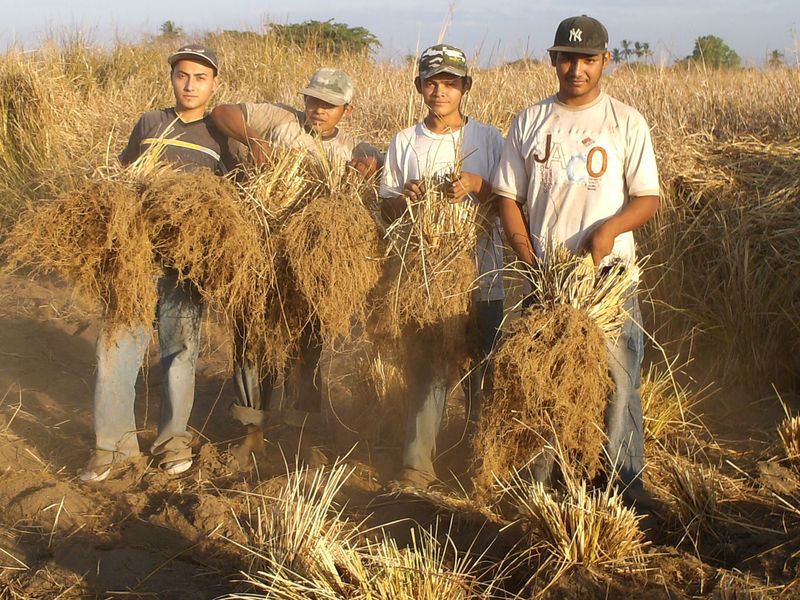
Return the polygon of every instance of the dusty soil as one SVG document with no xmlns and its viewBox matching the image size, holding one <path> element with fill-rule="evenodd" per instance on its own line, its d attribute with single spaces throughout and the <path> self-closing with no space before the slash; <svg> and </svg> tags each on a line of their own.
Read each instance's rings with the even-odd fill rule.
<svg viewBox="0 0 800 600">
<path fill-rule="evenodd" d="M 182 476 L 170 477 L 149 466 L 147 456 L 130 462 L 101 484 L 81 485 L 76 476 L 93 446 L 91 402 L 98 313 L 76 301 L 64 287 L 8 276 L 0 279 L 0 598 L 125 598 L 208 599 L 242 588 L 240 571 L 248 569 L 249 556 L 235 544 L 244 542 L 247 525 L 253 517 L 250 493 L 270 495 L 291 463 L 299 440 L 278 424 L 267 432 L 268 448 L 257 469 L 241 471 L 225 451 L 242 431 L 227 416 L 233 393 L 229 380 L 229 351 L 218 323 L 206 323 L 207 346 L 198 366 L 196 401 L 190 425 L 197 435 L 195 466 Z M 728 476 L 737 478 L 752 492 L 726 502 L 725 514 L 730 516 L 693 544 L 681 539 L 666 516 L 648 520 L 648 572 L 610 576 L 575 569 L 545 593 L 550 598 L 723 598 L 800 597 L 800 486 L 797 475 L 778 460 L 776 427 L 784 413 L 774 396 L 719 390 L 701 403 L 709 432 L 705 452 Z M 459 499 L 457 479 L 467 488 L 468 452 L 462 442 L 463 410 L 454 400 L 439 444 L 444 453 L 436 466 L 450 487 L 442 495 L 386 495 L 383 487 L 398 466 L 400 448 L 389 444 L 361 441 L 348 457 L 358 467 L 345 492 L 349 513 L 374 525 L 390 523 L 389 530 L 401 541 L 408 537 L 411 524 L 433 522 L 438 515 L 454 515 L 451 532 L 455 541 L 499 559 L 520 539 L 521 530 L 488 521 L 467 502 Z M 334 434 L 328 445 L 345 454 L 357 439 L 343 420 L 347 395 L 337 365 L 348 358 L 340 354 L 327 362 L 328 412 Z M 154 437 L 160 387 L 157 348 L 150 347 L 149 366 L 138 383 L 137 416 L 143 449 Z M 797 398 L 783 398 L 797 410 Z"/>
</svg>

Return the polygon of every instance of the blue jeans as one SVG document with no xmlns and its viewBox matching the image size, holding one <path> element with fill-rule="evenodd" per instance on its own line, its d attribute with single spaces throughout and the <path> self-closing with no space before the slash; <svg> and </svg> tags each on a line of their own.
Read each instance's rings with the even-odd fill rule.
<svg viewBox="0 0 800 600">
<path fill-rule="evenodd" d="M 607 341 L 609 357 L 609 372 L 616 388 L 609 397 L 604 417 L 607 437 L 605 449 L 610 468 L 624 487 L 642 488 L 641 476 L 644 469 L 644 446 L 643 419 L 640 390 L 641 380 L 641 366 L 643 359 L 643 331 L 641 327 L 641 315 L 637 298 L 633 294 L 624 305 L 628 316 L 615 343 Z M 534 461 L 532 469 L 534 479 L 544 483 L 549 482 L 553 470 L 554 456 L 550 450 L 546 449 Z M 530 306 L 532 301 L 523 305 Z"/>
<path fill-rule="evenodd" d="M 157 437 L 152 446 L 153 454 L 187 447 L 193 435 L 186 429 L 193 403 L 195 384 L 195 365 L 199 352 L 202 305 L 199 294 L 190 283 L 178 284 L 176 273 L 166 273 L 157 283 L 159 300 L 157 310 L 162 376 L 162 388 Z M 111 332 L 103 325 L 97 343 L 97 368 L 94 398 L 94 418 L 97 449 L 115 452 L 125 457 L 139 455 L 139 448 L 134 410 L 135 398 L 135 385 L 151 335 L 151 325 L 143 325 L 121 328 Z"/>
<path fill-rule="evenodd" d="M 433 460 L 436 449 L 436 438 L 440 429 L 446 403 L 448 387 L 446 371 L 434 355 L 436 346 L 423 339 L 419 345 L 422 352 L 415 365 L 408 392 L 411 402 L 409 406 L 403 455 L 403 466 L 422 472 L 435 478 Z M 493 347 L 503 316 L 503 300 L 476 302 L 474 317 L 475 343 L 473 350 L 477 364 L 474 370 L 467 376 L 465 394 L 465 411 L 469 422 L 475 423 L 479 417 L 481 400 L 491 375 L 487 373 L 487 357 Z"/>
</svg>

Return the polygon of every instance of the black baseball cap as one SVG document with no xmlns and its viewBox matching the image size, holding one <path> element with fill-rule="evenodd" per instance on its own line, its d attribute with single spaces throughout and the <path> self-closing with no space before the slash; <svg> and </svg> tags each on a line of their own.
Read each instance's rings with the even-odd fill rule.
<svg viewBox="0 0 800 600">
<path fill-rule="evenodd" d="M 167 58 L 170 66 L 174 66 L 176 62 L 186 59 L 202 62 L 213 68 L 215 72 L 219 70 L 218 66 L 219 62 L 216 54 L 212 49 L 202 46 L 194 44 L 190 44 L 180 48 Z"/>
<path fill-rule="evenodd" d="M 548 49 L 549 52 L 564 52 L 589 55 L 598 55 L 608 51 L 608 32 L 604 25 L 597 20 L 586 15 L 581 15 L 564 19 L 559 25 L 556 32 L 553 46 Z"/>
</svg>

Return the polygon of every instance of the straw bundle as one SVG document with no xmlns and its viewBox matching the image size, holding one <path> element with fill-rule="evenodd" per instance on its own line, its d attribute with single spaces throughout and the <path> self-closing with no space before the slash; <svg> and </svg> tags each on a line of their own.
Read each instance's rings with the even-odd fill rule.
<svg viewBox="0 0 800 600">
<path fill-rule="evenodd" d="M 526 272 L 541 303 L 529 309 L 508 329 L 504 339 L 493 354 L 493 388 L 474 441 L 476 455 L 482 458 L 475 479 L 476 488 L 483 494 L 491 493 L 497 478 L 508 479 L 513 470 L 527 469 L 538 454 L 557 442 L 563 450 L 567 461 L 582 468 L 590 478 L 598 471 L 604 439 L 604 410 L 613 385 L 608 372 L 607 341 L 617 336 L 625 315 L 623 305 L 631 291 L 631 282 L 636 267 L 619 266 L 602 275 L 596 275 L 592 266 L 585 260 L 555 247 L 546 259 Z"/>
<path fill-rule="evenodd" d="M 386 235 L 389 245 L 389 255 L 387 291 L 387 310 L 392 331 L 397 335 L 406 325 L 420 328 L 443 324 L 445 337 L 464 338 L 464 329 L 469 311 L 471 291 L 475 289 L 477 272 L 474 251 L 477 237 L 485 228 L 484 209 L 477 203 L 468 198 L 457 204 L 448 203 L 444 190 L 450 177 L 438 176 L 424 181 L 425 192 L 419 201 L 408 204 L 405 213 L 387 229 Z"/>
<path fill-rule="evenodd" d="M 541 483 L 527 481 L 523 475 L 515 472 L 506 489 L 523 522 L 527 527 L 531 548 L 542 550 L 546 560 L 555 560 L 558 571 L 562 573 L 565 567 L 577 564 L 587 567 L 616 568 L 634 566 L 643 563 L 644 536 L 638 525 L 640 519 L 633 510 L 625 506 L 620 495 L 612 484 L 600 490 L 588 490 L 586 479 L 576 480 L 569 476 L 565 478 L 565 489 L 562 497 L 547 492 Z"/>
<path fill-rule="evenodd" d="M 778 431 L 784 450 L 785 455 L 790 464 L 800 472 L 800 416 L 787 416 L 780 425 Z"/>
<path fill-rule="evenodd" d="M 28 267 L 34 276 L 55 273 L 89 301 L 100 305 L 104 309 L 107 327 L 113 329 L 120 325 L 150 323 L 154 315 L 157 298 L 154 281 L 160 270 L 154 259 L 147 229 L 140 217 L 140 197 L 134 185 L 122 179 L 99 178 L 87 180 L 84 185 L 53 200 L 28 209 L 20 218 L 4 242 L 1 250 L 11 268 Z"/>
<path fill-rule="evenodd" d="M 281 246 L 298 289 L 303 296 L 314 318 L 319 319 L 323 341 L 333 342 L 336 338 L 350 336 L 354 319 L 364 323 L 369 294 L 379 281 L 382 251 L 378 227 L 373 217 L 363 204 L 355 189 L 349 192 L 343 192 L 327 198 L 317 198 L 288 219 L 280 236 Z"/>
</svg>

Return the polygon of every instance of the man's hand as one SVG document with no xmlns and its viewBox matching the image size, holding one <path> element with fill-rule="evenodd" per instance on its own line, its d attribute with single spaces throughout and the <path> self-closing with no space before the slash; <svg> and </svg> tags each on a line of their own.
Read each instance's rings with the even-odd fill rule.
<svg viewBox="0 0 800 600">
<path fill-rule="evenodd" d="M 272 153 L 272 148 L 266 141 L 260 138 L 251 137 L 247 140 L 252 153 L 253 161 L 256 166 L 260 166 L 267 162 Z"/>
<path fill-rule="evenodd" d="M 356 170 L 363 179 L 368 179 L 376 173 L 380 166 L 378 160 L 373 156 L 359 156 L 351 160 L 348 165 Z"/>
<path fill-rule="evenodd" d="M 410 202 L 416 202 L 421 200 L 425 193 L 425 185 L 423 181 L 414 179 L 407 181 L 403 188 L 402 196 Z"/>
<path fill-rule="evenodd" d="M 611 254 L 617 233 L 611 224 L 610 219 L 601 224 L 593 230 L 587 238 L 584 244 L 585 250 L 591 253 L 596 268 L 604 258 Z"/>
<path fill-rule="evenodd" d="M 459 177 L 453 179 L 446 189 L 446 195 L 449 203 L 459 203 L 469 194 L 474 194 L 480 198 L 482 190 L 488 187 L 481 176 L 473 173 L 466 172 L 462 172 Z"/>
</svg>

